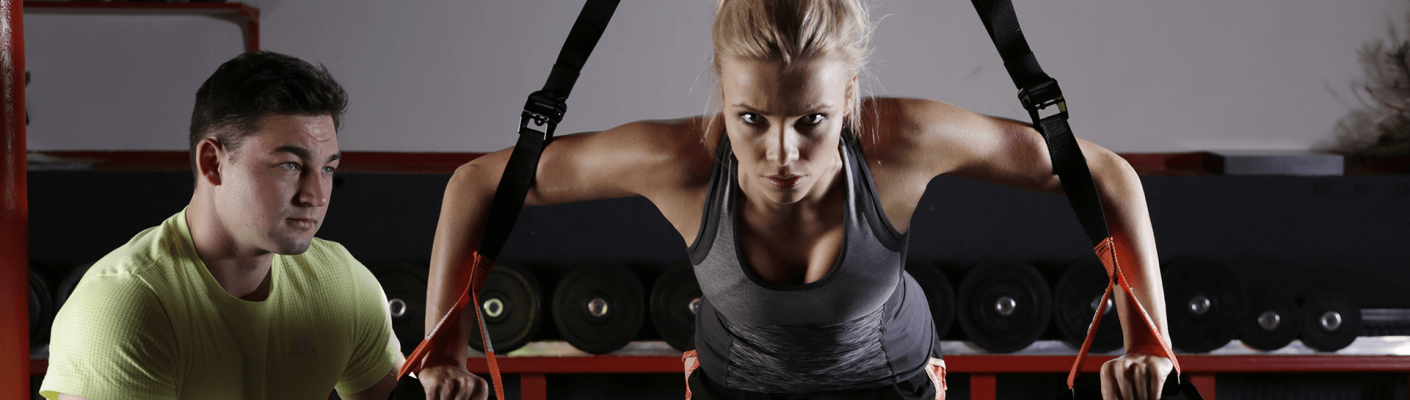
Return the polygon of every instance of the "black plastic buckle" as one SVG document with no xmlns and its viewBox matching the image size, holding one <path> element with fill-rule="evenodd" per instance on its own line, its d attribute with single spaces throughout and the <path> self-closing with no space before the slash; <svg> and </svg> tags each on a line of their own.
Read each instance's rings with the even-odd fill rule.
<svg viewBox="0 0 1410 400">
<path fill-rule="evenodd" d="M 542 91 L 536 91 L 529 96 L 524 108 L 524 115 L 533 119 L 536 125 L 542 125 L 550 121 L 556 124 L 560 122 L 566 110 L 566 104 L 563 99 L 552 97 L 549 93 Z"/>
<path fill-rule="evenodd" d="M 545 140 L 552 136 L 554 130 L 566 111 L 566 103 L 561 99 L 550 96 L 546 91 L 536 91 L 529 96 L 521 116 L 520 135 L 528 131 L 535 132 L 543 135 Z M 541 130 L 529 127 L 531 121 L 534 126 L 545 127 Z"/>
<path fill-rule="evenodd" d="M 1018 96 L 1024 107 L 1029 113 L 1035 123 L 1043 119 L 1057 115 L 1061 115 L 1065 118 L 1068 111 L 1060 88 L 1056 80 L 1051 78 L 1046 81 L 1032 87 L 1020 89 Z M 1044 115 L 1040 115 L 1040 111 L 1055 105 L 1057 106 L 1057 112 Z"/>
</svg>

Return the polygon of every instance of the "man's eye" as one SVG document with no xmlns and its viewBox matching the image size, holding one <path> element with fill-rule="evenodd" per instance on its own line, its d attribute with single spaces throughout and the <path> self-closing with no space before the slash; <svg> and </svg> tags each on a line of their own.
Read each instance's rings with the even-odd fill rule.
<svg viewBox="0 0 1410 400">
<path fill-rule="evenodd" d="M 760 122 L 761 118 L 758 114 L 747 112 L 743 112 L 739 114 L 742 121 L 746 123 L 751 125 L 756 124 Z"/>
<path fill-rule="evenodd" d="M 323 172 L 326 174 L 332 174 L 336 171 L 335 167 L 328 166 L 323 168 Z"/>
<path fill-rule="evenodd" d="M 280 168 L 290 171 L 294 171 L 300 169 L 300 167 L 297 163 L 293 162 L 287 162 L 279 164 Z"/>
</svg>

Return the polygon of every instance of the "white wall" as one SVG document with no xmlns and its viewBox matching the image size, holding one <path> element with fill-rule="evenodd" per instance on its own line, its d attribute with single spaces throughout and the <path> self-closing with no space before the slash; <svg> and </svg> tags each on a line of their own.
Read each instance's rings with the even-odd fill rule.
<svg viewBox="0 0 1410 400">
<path fill-rule="evenodd" d="M 1400 20 L 1408 5 L 1398 0 L 1293 1 L 1289 0 L 1014 0 L 1026 33 L 1045 69 L 1063 83 L 1078 135 L 1120 152 L 1159 152 L 1217 149 L 1309 149 L 1329 140 L 1334 123 L 1356 104 L 1347 85 L 1362 75 L 1355 54 L 1365 40 L 1383 37 L 1388 20 Z M 340 138 L 344 151 L 483 152 L 510 146 L 525 95 L 541 86 L 582 2 L 563 0 L 474 1 L 248 0 L 262 10 L 262 48 L 326 64 L 353 99 Z M 89 16 L 25 15 L 27 63 L 35 78 L 28 91 L 30 109 L 29 146 L 32 150 L 120 149 L 125 150 L 183 150 L 194 92 L 217 65 L 242 51 L 239 25 L 213 18 L 172 16 Z M 633 120 L 694 115 L 706 110 L 710 87 L 708 26 L 715 2 L 707 0 L 623 1 L 573 93 L 561 133 L 603 129 Z M 968 0 L 873 0 L 873 20 L 880 20 L 873 43 L 876 52 L 864 88 L 877 95 L 926 97 L 948 101 L 982 113 L 1025 119 L 1011 83 Z"/>
</svg>

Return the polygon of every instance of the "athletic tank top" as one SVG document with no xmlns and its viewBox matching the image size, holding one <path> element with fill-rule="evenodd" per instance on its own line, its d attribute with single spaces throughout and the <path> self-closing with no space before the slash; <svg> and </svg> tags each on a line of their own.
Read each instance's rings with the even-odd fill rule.
<svg viewBox="0 0 1410 400">
<path fill-rule="evenodd" d="M 704 296 L 696 320 L 696 348 L 704 374 L 718 384 L 735 389 L 769 393 L 792 393 L 852 389 L 893 384 L 920 374 L 929 357 L 940 357 L 940 348 L 924 292 L 904 270 L 907 236 L 896 231 L 885 217 L 856 137 L 845 130 L 839 148 L 843 160 L 847 197 L 843 212 L 844 232 L 843 246 L 832 269 L 818 281 L 797 285 L 773 285 L 756 275 L 744 259 L 737 231 L 737 164 L 727 137 L 721 138 L 698 237 L 688 250 Z"/>
</svg>

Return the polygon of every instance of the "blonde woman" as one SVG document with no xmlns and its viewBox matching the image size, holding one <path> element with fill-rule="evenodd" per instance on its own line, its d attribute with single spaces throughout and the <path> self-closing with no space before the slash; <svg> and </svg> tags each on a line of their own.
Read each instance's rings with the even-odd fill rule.
<svg viewBox="0 0 1410 400">
<path fill-rule="evenodd" d="M 923 292 L 903 270 L 910 219 L 929 181 L 945 174 L 1051 193 L 1062 193 L 1041 135 L 1025 124 L 977 114 L 936 100 L 859 97 L 856 77 L 868 58 L 869 20 L 861 0 L 722 0 L 712 26 L 714 65 L 722 111 L 718 114 L 665 121 L 634 122 L 601 132 L 563 136 L 545 150 L 526 204 L 539 205 L 644 195 L 674 225 L 688 248 L 706 300 L 697 316 L 696 352 L 687 353 L 687 398 L 846 398 L 935 399 L 944 398 L 944 364 Z M 507 148 L 458 167 L 446 190 L 433 250 L 427 316 L 428 331 L 458 298 L 457 276 L 474 256 L 487 211 L 510 152 Z M 1135 265 L 1128 277 L 1163 335 L 1166 330 L 1155 243 L 1139 178 L 1124 160 L 1106 149 L 1080 141 L 1125 263 Z M 1102 367 L 1103 391 L 1107 399 L 1155 399 L 1172 365 L 1127 298 L 1115 298 L 1126 336 L 1126 354 Z M 465 370 L 465 346 L 457 346 L 428 360 L 419 376 L 430 399 L 488 398 L 487 383 Z M 466 343 L 472 318 L 465 318 L 449 343 Z"/>
</svg>

